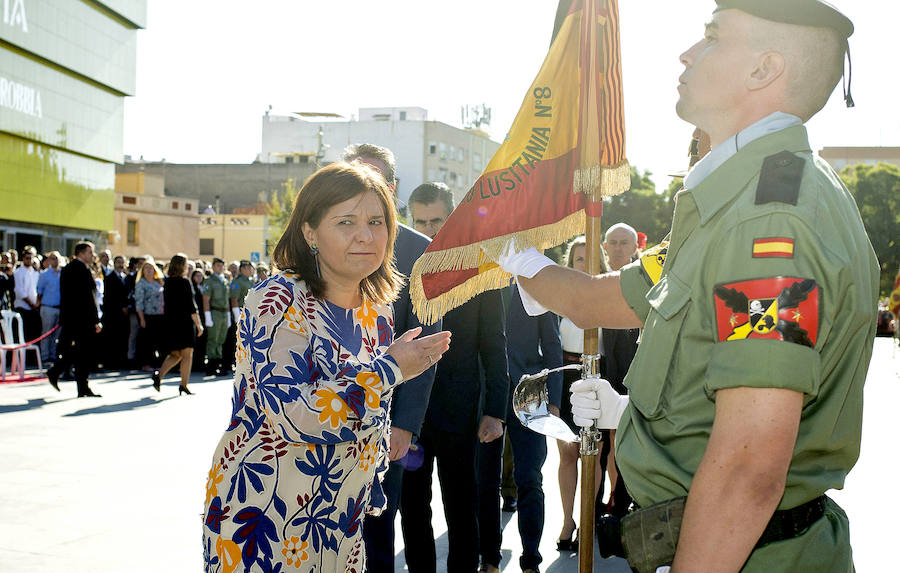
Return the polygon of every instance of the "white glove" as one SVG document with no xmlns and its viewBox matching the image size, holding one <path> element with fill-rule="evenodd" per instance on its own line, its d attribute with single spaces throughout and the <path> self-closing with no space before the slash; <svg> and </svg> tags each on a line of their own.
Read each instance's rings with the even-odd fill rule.
<svg viewBox="0 0 900 573">
<path fill-rule="evenodd" d="M 556 264 L 532 246 L 521 252 L 515 252 L 513 240 L 509 240 L 505 250 L 500 256 L 497 261 L 503 270 L 511 274 L 528 278 L 532 278 L 544 268 Z M 547 308 L 542 305 L 527 292 L 520 283 L 519 288 L 523 306 L 529 316 L 538 316 L 547 312 Z"/>
<path fill-rule="evenodd" d="M 211 313 L 211 311 L 204 311 L 205 324 L 208 328 L 213 326 L 213 321 Z"/>
<path fill-rule="evenodd" d="M 234 324 L 236 324 L 240 322 L 240 318 L 241 310 L 239 307 L 232 307 L 231 311 L 232 313 Z"/>
<path fill-rule="evenodd" d="M 229 312 L 227 315 L 227 326 L 229 329 L 232 325 L 232 316 Z"/>
<path fill-rule="evenodd" d="M 571 400 L 573 420 L 576 425 L 584 427 L 591 427 L 596 420 L 596 426 L 601 429 L 617 429 L 620 419 L 629 402 L 628 396 L 620 395 L 613 389 L 608 381 L 601 378 L 591 378 L 577 381 L 571 385 Z"/>
<path fill-rule="evenodd" d="M 528 278 L 532 278 L 542 269 L 555 263 L 532 246 L 521 252 L 516 252 L 511 239 L 505 250 L 498 258 L 497 263 L 503 270 L 511 274 Z"/>
<path fill-rule="evenodd" d="M 655 573 L 669 573 L 671 567 L 669 566 L 661 566 L 657 568 Z"/>
</svg>

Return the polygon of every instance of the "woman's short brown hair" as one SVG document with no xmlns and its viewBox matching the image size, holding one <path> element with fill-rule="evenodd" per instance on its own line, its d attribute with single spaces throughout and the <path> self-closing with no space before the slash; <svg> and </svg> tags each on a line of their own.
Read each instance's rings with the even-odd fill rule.
<svg viewBox="0 0 900 573">
<path fill-rule="evenodd" d="M 374 169 L 358 161 L 351 163 L 337 162 L 322 168 L 309 177 L 297 195 L 289 222 L 273 253 L 273 261 L 281 271 L 297 273 L 303 279 L 314 296 L 321 299 L 325 294 L 325 282 L 317 273 L 315 259 L 303 235 L 303 224 L 307 223 L 313 228 L 317 228 L 329 208 L 368 191 L 375 193 L 381 204 L 388 233 L 388 238 L 383 261 L 378 269 L 361 281 L 360 285 L 363 296 L 374 302 L 384 304 L 394 300 L 403 282 L 403 277 L 396 269 L 393 259 L 393 247 L 397 232 L 397 218 L 391 190 L 382 176 Z"/>
<path fill-rule="evenodd" d="M 187 262 L 187 255 L 180 253 L 173 255 L 169 262 L 167 276 L 172 277 L 181 277 L 185 273 Z"/>
</svg>

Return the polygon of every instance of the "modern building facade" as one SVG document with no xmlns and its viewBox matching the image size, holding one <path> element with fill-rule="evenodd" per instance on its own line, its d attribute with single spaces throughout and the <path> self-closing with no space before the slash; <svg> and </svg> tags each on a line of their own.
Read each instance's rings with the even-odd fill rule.
<svg viewBox="0 0 900 573">
<path fill-rule="evenodd" d="M 373 143 L 391 149 L 397 160 L 398 196 L 404 203 L 414 188 L 425 181 L 443 181 L 450 187 L 457 201 L 462 199 L 500 145 L 490 139 L 486 132 L 476 129 L 462 129 L 437 121 L 427 120 L 427 110 L 419 107 L 392 107 L 388 108 L 360 108 L 358 119 L 345 120 L 333 118 L 334 114 L 323 114 L 317 118 L 314 114 L 273 115 L 266 113 L 262 120 L 262 149 L 257 159 L 261 163 L 290 163 L 305 164 L 318 160 L 322 165 L 339 160 L 344 148 L 353 143 Z"/>
<path fill-rule="evenodd" d="M 114 201 L 115 163 L 122 162 L 124 98 L 135 93 L 136 31 L 146 25 L 146 0 L 86 0 L 65 2 L 52 0 L 0 0 L 0 185 L 0 249 L 20 249 L 28 243 L 43 251 L 57 249 L 71 256 L 74 243 L 87 238 L 105 246 L 114 234 Z"/>
</svg>

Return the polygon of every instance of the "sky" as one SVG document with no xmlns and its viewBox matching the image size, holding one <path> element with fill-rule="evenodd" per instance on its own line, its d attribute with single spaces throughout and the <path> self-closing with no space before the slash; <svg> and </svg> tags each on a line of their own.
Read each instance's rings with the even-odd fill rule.
<svg viewBox="0 0 900 573">
<path fill-rule="evenodd" d="M 461 126 L 460 106 L 485 104 L 492 109 L 492 122 L 487 130 L 497 142 L 503 139 L 547 53 L 558 0 L 459 0 L 444 3 L 431 0 L 333 1 L 317 0 L 193 1 L 148 0 L 148 27 L 138 32 L 137 95 L 126 99 L 124 145 L 127 156 L 178 163 L 251 163 L 261 148 L 261 118 L 270 104 L 275 114 L 304 111 L 335 112 L 349 118 L 361 107 L 416 106 L 426 108 L 430 119 Z M 685 169 L 692 127 L 674 115 L 681 53 L 699 39 L 715 5 L 713 0 L 619 0 L 623 64 L 627 157 L 633 166 L 652 172 L 659 191 L 669 184 L 668 174 Z M 900 86 L 897 62 L 900 46 L 900 2 L 881 0 L 831 0 L 857 27 L 850 41 L 853 65 L 852 93 L 857 107 L 845 109 L 839 85 L 825 109 L 808 123 L 813 150 L 828 146 L 900 146 L 900 116 L 896 104 Z"/>
</svg>

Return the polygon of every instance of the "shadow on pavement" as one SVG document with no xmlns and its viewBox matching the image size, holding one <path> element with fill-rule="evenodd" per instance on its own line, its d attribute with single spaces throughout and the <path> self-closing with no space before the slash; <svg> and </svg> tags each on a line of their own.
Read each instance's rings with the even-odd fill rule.
<svg viewBox="0 0 900 573">
<path fill-rule="evenodd" d="M 0 414 L 25 411 L 39 408 L 44 406 L 76 399 L 73 397 L 71 398 L 65 398 L 58 400 L 48 401 L 42 398 L 30 399 L 25 404 L 7 405 L 0 405 Z"/>
<path fill-rule="evenodd" d="M 100 405 L 96 407 L 83 409 L 78 411 L 63 415 L 63 417 L 73 417 L 91 414 L 109 413 L 127 411 L 158 404 L 164 401 L 177 398 L 177 396 L 168 396 L 168 397 L 157 399 L 147 397 L 134 401 L 115 404 L 110 404 Z"/>
</svg>

